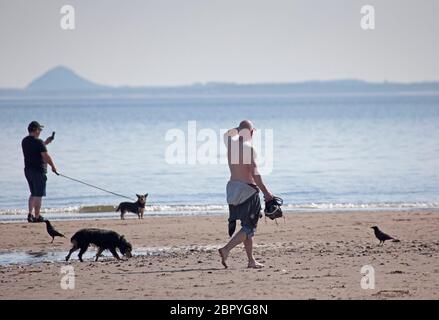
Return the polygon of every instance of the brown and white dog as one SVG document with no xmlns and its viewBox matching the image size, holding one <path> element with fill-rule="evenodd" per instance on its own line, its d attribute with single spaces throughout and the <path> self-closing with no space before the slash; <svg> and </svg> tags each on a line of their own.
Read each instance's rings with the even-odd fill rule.
<svg viewBox="0 0 439 320">
<path fill-rule="evenodd" d="M 136 194 L 136 195 L 138 199 L 136 202 L 121 202 L 118 206 L 116 210 L 116 212 L 120 211 L 121 213 L 121 219 L 123 220 L 126 212 L 131 212 L 137 214 L 139 219 L 143 219 L 144 212 L 147 196 L 148 198 L 148 193 L 147 193 L 143 195 Z"/>
</svg>

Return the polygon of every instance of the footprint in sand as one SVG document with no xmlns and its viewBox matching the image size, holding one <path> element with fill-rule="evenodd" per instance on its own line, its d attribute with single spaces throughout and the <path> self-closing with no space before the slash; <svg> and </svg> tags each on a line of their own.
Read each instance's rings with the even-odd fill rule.
<svg viewBox="0 0 439 320">
<path fill-rule="evenodd" d="M 410 294 L 409 290 L 383 290 L 372 295 L 382 298 L 399 298 L 405 296 L 410 295 Z"/>
</svg>

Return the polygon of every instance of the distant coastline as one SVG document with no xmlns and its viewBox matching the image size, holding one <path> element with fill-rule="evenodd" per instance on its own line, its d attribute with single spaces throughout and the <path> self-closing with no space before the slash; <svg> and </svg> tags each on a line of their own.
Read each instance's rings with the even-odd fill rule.
<svg viewBox="0 0 439 320">
<path fill-rule="evenodd" d="M 354 79 L 328 80 L 321 80 L 287 83 L 255 83 L 251 84 L 218 82 L 198 83 L 188 85 L 176 86 L 114 87 L 97 84 L 82 77 L 66 67 L 58 66 L 48 71 L 31 82 L 27 87 L 22 89 L 12 88 L 0 88 L 0 98 L 36 98 L 41 97 L 48 98 L 71 97 L 96 98 L 109 97 L 146 97 L 173 96 L 177 97 L 184 96 L 196 96 L 200 97 L 207 96 L 285 96 L 307 94 L 439 94 L 439 81 L 407 83 L 387 82 L 370 82 Z"/>
</svg>

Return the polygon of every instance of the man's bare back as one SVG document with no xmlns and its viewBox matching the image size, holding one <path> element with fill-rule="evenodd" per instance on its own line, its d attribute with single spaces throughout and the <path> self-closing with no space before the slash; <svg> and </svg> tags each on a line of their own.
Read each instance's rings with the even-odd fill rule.
<svg viewBox="0 0 439 320">
<path fill-rule="evenodd" d="M 231 156 L 228 157 L 228 163 L 231 175 L 230 178 L 231 181 L 239 181 L 244 182 L 250 184 L 256 184 L 253 177 L 255 168 L 253 164 L 255 163 L 254 158 L 254 151 L 252 146 L 248 145 L 248 143 L 241 140 L 243 139 L 238 139 L 240 140 L 230 142 L 232 144 L 236 144 L 236 150 L 239 150 L 239 153 L 244 155 L 248 153 L 251 156 L 250 161 L 245 161 L 246 156 L 242 156 L 238 161 L 231 161 L 233 160 Z M 233 146 L 229 146 L 230 150 L 235 149 Z"/>
<path fill-rule="evenodd" d="M 228 163 L 231 175 L 230 178 L 231 181 L 239 181 L 258 186 L 263 193 L 266 201 L 271 200 L 272 194 L 267 189 L 263 182 L 257 167 L 257 160 L 256 162 L 257 155 L 251 143 L 254 128 L 252 122 L 245 120 L 241 122 L 239 127 L 228 130 L 224 136 L 224 141 L 226 144 L 228 152 Z"/>
</svg>

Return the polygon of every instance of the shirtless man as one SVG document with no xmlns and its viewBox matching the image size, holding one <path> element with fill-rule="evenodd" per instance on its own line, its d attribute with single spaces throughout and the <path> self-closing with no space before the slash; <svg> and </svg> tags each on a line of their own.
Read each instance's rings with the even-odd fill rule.
<svg viewBox="0 0 439 320">
<path fill-rule="evenodd" d="M 264 195 L 265 201 L 270 201 L 273 197 L 264 184 L 258 170 L 256 160 L 256 154 L 251 142 L 254 130 L 253 124 L 248 120 L 243 120 L 237 128 L 228 130 L 224 136 L 228 152 L 228 162 L 231 175 L 227 187 L 227 201 L 229 205 L 229 235 L 232 236 L 235 230 L 236 224 L 236 220 L 241 220 L 241 230 L 235 234 L 225 246 L 219 249 L 222 264 L 227 268 L 227 258 L 231 250 L 241 243 L 244 243 L 245 250 L 247 255 L 249 268 L 260 268 L 264 265 L 256 261 L 253 255 L 253 238 L 257 225 L 258 221 L 261 216 L 261 206 L 259 196 L 259 189 Z"/>
</svg>

